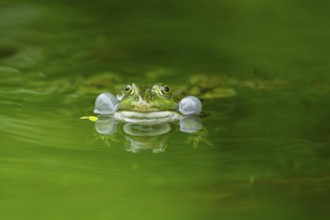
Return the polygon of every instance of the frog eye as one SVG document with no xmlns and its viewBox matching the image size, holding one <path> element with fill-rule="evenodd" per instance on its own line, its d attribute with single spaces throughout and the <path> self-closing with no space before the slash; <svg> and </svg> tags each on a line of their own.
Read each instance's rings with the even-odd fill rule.
<svg viewBox="0 0 330 220">
<path fill-rule="evenodd" d="M 167 86 L 163 87 L 163 91 L 167 93 L 168 91 L 169 93 L 169 88 L 170 87 Z"/>
<path fill-rule="evenodd" d="M 168 86 L 164 84 L 162 84 L 161 87 L 162 92 L 166 93 L 164 94 L 169 93 L 170 90 Z"/>
<path fill-rule="evenodd" d="M 129 93 L 132 89 L 132 85 L 127 85 L 124 90 L 125 90 L 126 93 Z"/>
</svg>

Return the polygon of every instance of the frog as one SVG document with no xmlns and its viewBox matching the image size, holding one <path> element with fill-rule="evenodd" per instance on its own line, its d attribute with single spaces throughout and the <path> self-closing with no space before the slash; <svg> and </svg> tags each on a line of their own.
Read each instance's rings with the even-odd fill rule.
<svg viewBox="0 0 330 220">
<path fill-rule="evenodd" d="M 121 93 L 116 95 L 116 96 L 111 93 L 101 93 L 96 99 L 94 113 L 101 115 L 113 115 L 114 119 L 124 122 L 153 124 L 176 121 L 188 116 L 198 116 L 202 111 L 202 104 L 199 98 L 195 96 L 187 96 L 179 100 L 171 93 L 169 86 L 164 83 L 157 83 L 150 87 L 141 86 L 135 83 L 132 83 L 125 86 Z"/>
<path fill-rule="evenodd" d="M 128 85 L 127 85 L 121 95 L 117 95 L 118 100 L 120 100 L 118 106 L 118 110 L 126 110 L 131 111 L 129 110 L 140 112 L 145 112 L 166 111 L 166 110 L 175 111 L 178 107 L 178 103 L 177 101 L 170 91 L 170 88 L 166 84 L 162 83 L 157 83 L 150 88 L 144 88 L 133 83 Z"/>
</svg>

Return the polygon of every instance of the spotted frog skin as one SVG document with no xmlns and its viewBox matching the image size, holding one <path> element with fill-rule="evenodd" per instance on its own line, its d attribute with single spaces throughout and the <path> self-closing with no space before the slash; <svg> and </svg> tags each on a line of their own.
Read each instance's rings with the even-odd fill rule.
<svg viewBox="0 0 330 220">
<path fill-rule="evenodd" d="M 118 121 L 134 123 L 161 123 L 181 120 L 186 116 L 199 115 L 202 110 L 202 105 L 199 99 L 193 96 L 187 96 L 183 98 L 178 102 L 176 98 L 172 95 L 168 86 L 163 83 L 158 83 L 151 87 L 142 87 L 133 83 L 126 86 L 121 93 L 116 96 L 110 93 L 101 93 L 96 99 L 94 113 L 101 115 L 111 115 Z"/>
<path fill-rule="evenodd" d="M 178 102 L 171 93 L 169 88 L 166 84 L 162 83 L 158 83 L 154 85 L 150 88 L 146 88 L 145 88 L 134 83 L 127 85 L 120 95 L 117 95 L 118 103 L 117 111 L 131 111 L 144 113 L 162 111 L 178 111 Z"/>
</svg>

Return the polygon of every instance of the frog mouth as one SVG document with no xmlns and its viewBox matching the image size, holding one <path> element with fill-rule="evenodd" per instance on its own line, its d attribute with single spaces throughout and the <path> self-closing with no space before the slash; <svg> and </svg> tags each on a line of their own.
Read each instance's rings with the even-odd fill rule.
<svg viewBox="0 0 330 220">
<path fill-rule="evenodd" d="M 114 118 L 117 120 L 132 123 L 161 123 L 170 122 L 178 120 L 179 120 L 183 117 L 177 112 L 173 111 L 166 111 L 146 112 L 126 111 L 119 111 L 114 114 Z"/>
</svg>

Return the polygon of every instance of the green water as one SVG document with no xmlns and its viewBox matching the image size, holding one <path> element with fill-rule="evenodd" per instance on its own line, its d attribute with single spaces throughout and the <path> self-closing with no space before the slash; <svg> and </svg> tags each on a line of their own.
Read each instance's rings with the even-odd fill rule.
<svg viewBox="0 0 330 220">
<path fill-rule="evenodd" d="M 307 1 L 288 0 L 222 1 L 78 1 L 14 1 L 0 1 L 0 219 L 7 219 L 181 219 L 328 219 L 330 215 L 330 134 L 329 114 L 330 68 L 329 58 L 330 44 L 328 1 L 311 4 Z M 159 81 L 178 87 L 188 84 L 194 73 L 229 78 L 236 82 L 226 86 L 236 90 L 236 96 L 205 100 L 202 121 L 205 138 L 196 145 L 192 140 L 193 136 L 179 131 L 177 127 L 166 137 L 167 151 L 155 154 L 149 149 L 134 154 L 126 150 L 125 135 L 119 132 L 111 140 L 96 134 L 93 122 L 78 119 L 84 115 L 91 115 L 95 98 L 99 92 L 117 90 L 117 85 L 133 82 L 149 84 Z M 98 76 L 110 76 L 96 88 L 91 86 Z"/>
</svg>

